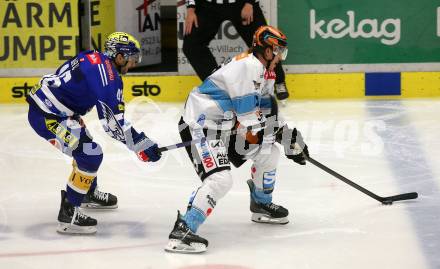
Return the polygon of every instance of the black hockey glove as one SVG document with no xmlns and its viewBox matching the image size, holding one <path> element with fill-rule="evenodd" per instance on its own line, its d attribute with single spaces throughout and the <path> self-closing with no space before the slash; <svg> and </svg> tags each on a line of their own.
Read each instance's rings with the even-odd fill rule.
<svg viewBox="0 0 440 269">
<path fill-rule="evenodd" d="M 309 156 L 308 148 L 304 141 L 300 132 L 295 128 L 293 130 L 288 128 L 286 124 L 285 126 L 280 129 L 277 133 L 276 137 L 276 141 L 282 145 L 283 145 L 286 157 L 301 165 L 306 165 L 306 160 Z"/>
<path fill-rule="evenodd" d="M 301 165 L 305 165 L 306 163 L 306 161 L 309 156 L 308 148 L 306 144 L 304 144 L 304 148 L 302 148 L 300 153 L 295 155 L 286 155 L 287 157 L 288 158 Z M 294 152 L 298 149 L 293 149 L 293 153 Z"/>
</svg>

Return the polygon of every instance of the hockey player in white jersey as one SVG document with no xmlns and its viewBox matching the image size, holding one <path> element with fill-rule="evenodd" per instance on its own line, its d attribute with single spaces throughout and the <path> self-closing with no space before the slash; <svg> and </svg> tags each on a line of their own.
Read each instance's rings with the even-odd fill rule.
<svg viewBox="0 0 440 269">
<path fill-rule="evenodd" d="M 252 160 L 251 178 L 248 183 L 250 189 L 252 220 L 259 223 L 284 224 L 288 223 L 288 209 L 272 203 L 272 194 L 276 179 L 276 169 L 279 157 L 279 149 L 273 144 L 277 141 L 283 145 L 287 157 L 301 164 L 305 164 L 305 159 L 308 155 L 308 150 L 299 132 L 295 129 L 288 128 L 279 116 L 273 90 L 275 79 L 274 66 L 280 61 L 285 59 L 287 54 L 287 38 L 282 32 L 272 26 L 262 26 L 255 32 L 253 45 L 250 51 L 239 55 L 223 65 L 190 93 L 186 102 L 184 111 L 179 123 L 179 131 L 183 142 L 205 137 L 205 141 L 186 148 L 189 157 L 194 164 L 197 173 L 202 181 L 202 185 L 191 195 L 186 214 L 182 215 L 179 213 L 165 250 L 173 252 L 194 253 L 207 251 L 208 241 L 196 234 L 199 227 L 212 212 L 218 201 L 232 188 L 232 180 L 230 163 L 238 167 L 248 160 Z M 236 135 L 230 135 L 232 130 L 243 131 Z"/>
</svg>

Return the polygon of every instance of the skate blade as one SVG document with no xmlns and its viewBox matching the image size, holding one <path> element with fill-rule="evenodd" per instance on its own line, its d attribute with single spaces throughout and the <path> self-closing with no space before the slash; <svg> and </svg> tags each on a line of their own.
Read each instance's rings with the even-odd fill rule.
<svg viewBox="0 0 440 269">
<path fill-rule="evenodd" d="M 80 207 L 86 209 L 114 209 L 118 208 L 118 204 L 117 204 L 110 206 L 103 206 L 98 204 L 92 203 L 82 203 Z"/>
<path fill-rule="evenodd" d="M 164 249 L 169 252 L 180 253 L 192 254 L 193 253 L 201 253 L 206 251 L 207 250 L 206 245 L 205 245 L 201 243 L 190 243 L 190 245 L 184 243 L 180 240 L 176 239 L 170 239 L 168 243 L 165 247 Z"/>
<path fill-rule="evenodd" d="M 287 217 L 277 218 L 273 218 L 265 214 L 257 213 L 253 213 L 252 216 L 252 221 L 259 223 L 274 224 L 279 224 L 283 225 L 289 223 L 289 221 Z"/>
<path fill-rule="evenodd" d="M 96 226 L 84 226 L 86 227 L 76 225 L 72 225 L 69 223 L 59 223 L 57 228 L 57 232 L 63 234 L 71 234 L 82 235 L 80 234 L 86 235 L 93 234 L 97 232 L 97 230 Z"/>
</svg>

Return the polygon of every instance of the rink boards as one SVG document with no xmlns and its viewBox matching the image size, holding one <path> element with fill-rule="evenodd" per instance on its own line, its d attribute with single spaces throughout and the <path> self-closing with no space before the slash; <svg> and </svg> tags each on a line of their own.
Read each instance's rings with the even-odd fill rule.
<svg viewBox="0 0 440 269">
<path fill-rule="evenodd" d="M 396 73 L 356 73 L 334 74 L 286 74 L 286 80 L 287 86 L 291 94 L 290 99 L 322 99 L 355 98 L 366 98 L 380 96 L 385 97 L 402 98 L 425 97 L 440 97 L 440 72 L 398 72 Z M 177 102 L 184 101 L 192 88 L 200 84 L 200 80 L 194 76 L 124 76 L 124 97 L 127 102 L 138 96 L 146 96 L 155 101 L 168 102 Z M 25 97 L 38 81 L 40 77 L 15 77 L 13 78 L 0 78 L 0 103 L 25 103 Z"/>
</svg>

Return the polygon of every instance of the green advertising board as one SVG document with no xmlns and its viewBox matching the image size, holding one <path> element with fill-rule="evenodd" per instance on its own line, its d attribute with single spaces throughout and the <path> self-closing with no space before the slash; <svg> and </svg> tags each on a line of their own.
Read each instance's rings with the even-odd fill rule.
<svg viewBox="0 0 440 269">
<path fill-rule="evenodd" d="M 278 27 L 288 36 L 289 44 L 289 54 L 286 61 L 286 65 L 359 65 L 382 64 L 403 64 L 431 63 L 433 67 L 438 69 L 440 58 L 440 0 L 434 0 L 370 0 L 366 1 L 340 0 L 278 0 Z"/>
</svg>

